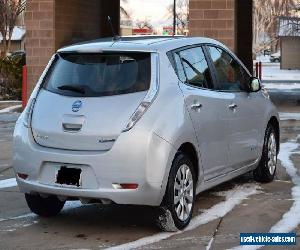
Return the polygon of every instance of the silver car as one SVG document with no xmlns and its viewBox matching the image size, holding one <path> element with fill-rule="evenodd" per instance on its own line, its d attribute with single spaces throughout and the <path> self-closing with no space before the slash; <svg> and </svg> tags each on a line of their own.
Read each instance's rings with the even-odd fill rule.
<svg viewBox="0 0 300 250">
<path fill-rule="evenodd" d="M 68 199 L 78 199 L 85 203 L 91 202 L 144 205 L 155 206 L 158 226 L 163 230 L 172 231 L 185 228 L 191 220 L 196 194 L 252 170 L 256 181 L 271 182 L 275 175 L 280 134 L 278 114 L 267 93 L 260 85 L 260 81 L 252 76 L 238 58 L 220 42 L 206 38 L 170 37 L 124 37 L 117 40 L 98 40 L 71 46 L 58 50 L 49 63 L 37 84 L 24 111 L 17 122 L 14 133 L 13 166 L 20 189 L 25 195 L 28 205 L 33 212 L 41 216 L 53 216 L 59 213 Z"/>
</svg>

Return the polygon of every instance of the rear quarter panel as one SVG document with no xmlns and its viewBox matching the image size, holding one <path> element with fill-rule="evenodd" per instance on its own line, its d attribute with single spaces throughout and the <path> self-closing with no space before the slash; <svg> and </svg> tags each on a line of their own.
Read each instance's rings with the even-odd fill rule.
<svg viewBox="0 0 300 250">
<path fill-rule="evenodd" d="M 172 162 L 176 153 L 182 144 L 188 142 L 193 144 L 197 152 L 199 152 L 199 148 L 193 125 L 189 113 L 186 109 L 183 95 L 178 84 L 178 79 L 170 62 L 166 54 L 162 53 L 160 56 L 160 79 L 159 92 L 154 102 L 142 118 L 142 122 L 136 125 L 150 130 L 169 143 L 174 147 L 173 155 L 170 155 L 170 165 L 166 167 L 164 181 L 167 181 Z M 199 182 L 201 181 L 202 173 L 201 157 L 198 154 L 199 164 L 198 162 L 199 174 Z M 166 184 L 165 182 L 164 189 Z"/>
</svg>

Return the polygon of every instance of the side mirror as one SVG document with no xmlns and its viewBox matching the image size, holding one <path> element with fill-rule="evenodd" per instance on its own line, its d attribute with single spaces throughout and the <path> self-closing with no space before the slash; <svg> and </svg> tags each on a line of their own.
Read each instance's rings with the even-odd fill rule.
<svg viewBox="0 0 300 250">
<path fill-rule="evenodd" d="M 259 79 L 255 77 L 253 77 L 251 78 L 250 87 L 250 91 L 253 92 L 258 92 L 261 88 L 261 84 Z"/>
</svg>

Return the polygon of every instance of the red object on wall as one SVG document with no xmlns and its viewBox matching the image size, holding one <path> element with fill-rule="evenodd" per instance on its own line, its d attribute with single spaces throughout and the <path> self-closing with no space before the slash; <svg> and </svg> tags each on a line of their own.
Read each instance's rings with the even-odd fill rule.
<svg viewBox="0 0 300 250">
<path fill-rule="evenodd" d="M 262 80 L 262 62 L 256 62 L 255 67 L 256 75 L 255 76 L 261 80 Z"/>
<path fill-rule="evenodd" d="M 258 77 L 260 76 L 257 74 L 259 74 L 258 67 L 258 62 L 256 62 L 255 65 L 255 76 Z"/>
<path fill-rule="evenodd" d="M 259 79 L 262 80 L 262 62 L 259 62 Z"/>
<path fill-rule="evenodd" d="M 26 107 L 27 101 L 27 66 L 25 65 L 23 66 L 22 77 L 22 108 L 24 109 Z"/>
</svg>

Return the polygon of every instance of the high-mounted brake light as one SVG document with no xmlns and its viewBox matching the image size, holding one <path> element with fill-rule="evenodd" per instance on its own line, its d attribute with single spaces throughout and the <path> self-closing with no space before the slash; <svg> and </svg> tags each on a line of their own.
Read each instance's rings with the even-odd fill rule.
<svg viewBox="0 0 300 250">
<path fill-rule="evenodd" d="M 130 119 L 126 126 L 121 132 L 125 132 L 131 129 L 141 118 L 148 109 L 153 102 L 157 95 L 159 86 L 159 58 L 157 53 L 153 53 L 151 56 L 151 80 L 150 87 L 145 97 L 133 114 Z"/>
</svg>

